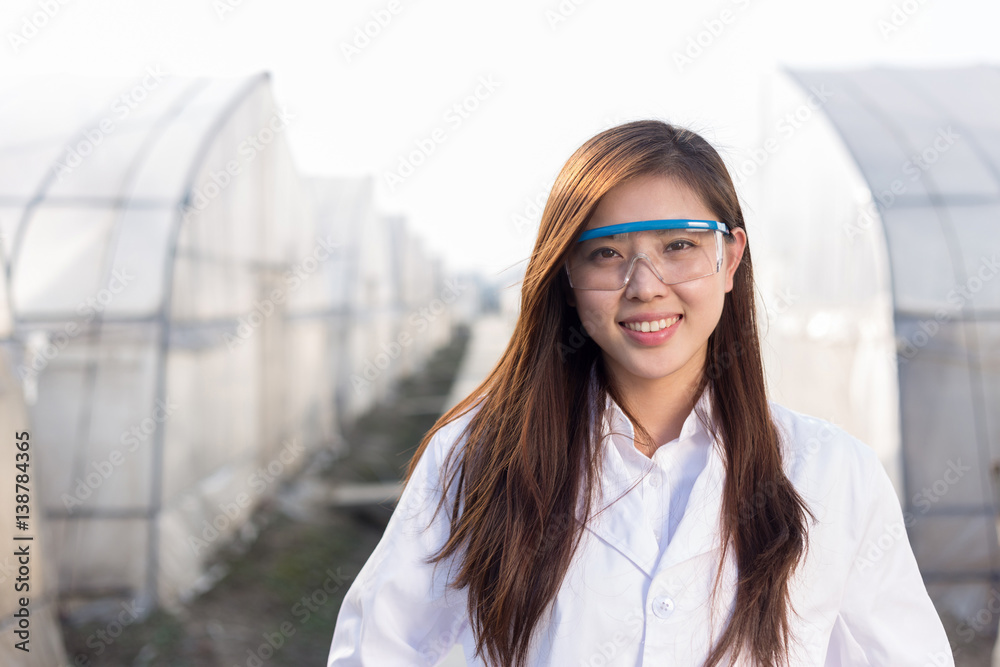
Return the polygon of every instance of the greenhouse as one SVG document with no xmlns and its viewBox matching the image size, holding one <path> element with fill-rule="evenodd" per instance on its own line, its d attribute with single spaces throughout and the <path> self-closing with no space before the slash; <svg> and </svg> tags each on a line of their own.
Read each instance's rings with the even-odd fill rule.
<svg viewBox="0 0 1000 667">
<path fill-rule="evenodd" d="M 384 365 L 379 354 L 411 324 L 407 318 L 440 297 L 445 285 L 440 269 L 428 271 L 429 255 L 398 219 L 375 212 L 370 179 L 301 179 L 292 162 L 285 131 L 296 115 L 274 104 L 268 75 L 228 79 L 187 79 L 150 69 L 131 82 L 62 78 L 32 81 L 6 93 L 10 102 L 0 110 L 5 137 L 0 148 L 0 235 L 11 324 L 4 340 L 29 413 L 42 511 L 52 534 L 53 584 L 65 612 L 86 614 L 129 602 L 142 609 L 177 606 L 213 583 L 212 557 L 239 534 L 252 536 L 251 513 L 320 448 L 337 450 L 341 423 L 391 391 L 391 384 L 451 334 L 447 312 L 411 335 L 414 343 Z M 360 388 L 352 380 L 369 362 L 382 367 Z"/>
<path fill-rule="evenodd" d="M 13 548 L 0 559 L 0 584 L 11 593 L 0 596 L 0 633 L 10 640 L 0 643 L 0 664 L 7 666 L 46 667 L 65 664 L 66 660 L 55 602 L 56 582 L 52 570 L 52 536 L 34 491 L 37 487 L 37 468 L 33 460 L 37 450 L 30 427 L 21 384 L 12 372 L 19 351 L 10 344 L 11 313 L 7 307 L 5 276 L 0 272 L 0 339 L 0 428 L 12 439 L 9 453 L 0 463 L 0 484 L 5 498 L 15 498 L 25 490 L 14 486 L 21 483 L 27 488 L 27 512 L 21 507 L 4 505 L 17 512 L 5 511 L 0 519 L 0 538 Z M 15 552 L 26 551 L 25 563 Z"/>
<path fill-rule="evenodd" d="M 995 234 L 1000 212 L 1000 72 L 991 66 L 935 70 L 793 71 L 772 81 L 765 99 L 768 113 L 759 149 L 732 166 L 741 190 L 755 201 L 760 278 L 769 319 L 764 340 L 768 377 L 775 400 L 795 409 L 829 419 L 875 448 L 893 479 L 901 499 L 908 536 L 931 595 L 940 610 L 964 619 L 983 609 L 1000 569 L 996 524 L 997 475 L 1000 470 L 1000 312 L 1000 242 Z M 879 545 L 866 546 L 876 557 Z"/>
<path fill-rule="evenodd" d="M 377 401 L 386 400 L 398 378 L 415 371 L 451 334 L 452 308 L 439 309 L 436 302 L 453 301 L 439 260 L 433 258 L 401 218 L 377 213 L 374 208 L 373 177 L 351 179 L 310 178 L 305 182 L 315 209 L 316 235 L 335 240 L 342 252 L 342 261 L 324 267 L 329 273 L 313 287 L 327 291 L 293 301 L 291 319 L 323 317 L 329 322 L 327 329 L 335 339 L 328 348 L 336 357 L 331 360 L 332 376 L 338 383 L 332 388 L 342 420 L 353 418 Z"/>
</svg>

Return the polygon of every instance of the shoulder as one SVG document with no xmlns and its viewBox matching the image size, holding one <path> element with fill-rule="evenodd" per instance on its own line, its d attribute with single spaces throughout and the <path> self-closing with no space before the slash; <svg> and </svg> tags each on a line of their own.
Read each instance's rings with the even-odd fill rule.
<svg viewBox="0 0 1000 667">
<path fill-rule="evenodd" d="M 424 455 L 432 458 L 439 466 L 452 451 L 463 447 L 467 439 L 467 431 L 475 415 L 482 408 L 480 403 L 441 426 L 432 438 Z"/>
<path fill-rule="evenodd" d="M 796 411 L 773 401 L 769 401 L 770 411 L 781 441 L 785 472 L 798 490 L 809 496 L 826 496 L 832 493 L 849 494 L 854 497 L 863 497 L 867 494 L 873 479 L 879 472 L 885 472 L 875 451 L 865 443 L 830 421 Z"/>
<path fill-rule="evenodd" d="M 467 430 L 474 416 L 481 407 L 478 405 L 443 425 L 436 431 L 419 457 L 409 479 L 404 488 L 404 495 L 415 496 L 417 505 L 423 506 L 429 497 L 437 498 L 444 493 L 449 499 L 454 500 L 454 485 L 449 482 L 449 472 L 456 470 L 461 451 L 467 440 Z"/>
</svg>

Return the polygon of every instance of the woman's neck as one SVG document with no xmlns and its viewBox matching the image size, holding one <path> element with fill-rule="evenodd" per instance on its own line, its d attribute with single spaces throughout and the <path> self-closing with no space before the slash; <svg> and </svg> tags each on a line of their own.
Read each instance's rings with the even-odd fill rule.
<svg viewBox="0 0 1000 667">
<path fill-rule="evenodd" d="M 636 448 L 650 458 L 658 447 L 679 437 L 683 425 L 700 397 L 695 394 L 700 377 L 686 377 L 681 368 L 679 372 L 663 378 L 654 379 L 633 377 L 622 380 L 616 379 L 616 386 L 633 415 L 649 434 L 653 441 L 651 446 L 636 440 Z"/>
</svg>

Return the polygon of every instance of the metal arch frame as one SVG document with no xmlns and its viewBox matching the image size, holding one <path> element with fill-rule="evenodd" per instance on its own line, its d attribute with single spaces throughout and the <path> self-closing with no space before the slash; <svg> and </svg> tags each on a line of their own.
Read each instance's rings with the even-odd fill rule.
<svg viewBox="0 0 1000 667">
<path fill-rule="evenodd" d="M 966 361 L 968 370 L 977 448 L 980 460 L 980 482 L 988 492 L 992 485 L 988 477 L 990 455 L 985 423 L 986 408 L 982 375 L 974 360 L 978 355 L 978 339 L 965 323 L 978 321 L 970 303 L 966 301 L 961 308 L 965 316 L 960 321 L 966 344 Z M 933 177 L 927 170 L 920 177 L 926 188 L 930 207 L 934 212 L 946 241 L 953 272 L 960 285 L 965 275 L 964 261 L 947 204 Z M 882 110 L 881 106 L 860 88 L 848 73 L 826 72 L 837 76 L 843 92 L 849 96 L 877 122 L 883 126 L 887 134 L 905 156 L 914 152 L 901 128 Z M 936 103 L 911 80 L 900 77 L 895 80 L 953 124 L 961 127 L 971 136 L 975 136 L 962 121 L 955 120 L 951 114 Z M 837 131 L 843 144 L 871 190 L 872 186 L 861 161 L 846 137 L 851 131 L 830 113 L 823 113 Z M 968 573 L 977 579 L 984 577 L 993 581 L 1000 579 L 1000 571 L 996 568 L 1000 560 L 1000 541 L 987 540 L 994 568 L 980 574 Z M 905 508 L 910 510 L 911 484 L 905 459 L 901 468 Z M 986 154 L 974 149 L 974 153 L 983 163 L 996 182 L 1000 185 L 1000 172 Z M 788 75 L 796 81 L 802 90 L 808 90 L 808 71 L 797 72 L 786 68 Z M 997 516 L 996 498 L 991 507 L 967 508 L 969 512 L 976 514 L 992 509 L 993 517 Z M 924 572 L 928 577 L 943 580 L 955 578 L 951 574 L 936 572 Z M 897 69 L 879 68 L 875 70 L 891 78 L 901 72 Z M 895 306 L 895 287 L 891 270 L 889 280 L 894 300 L 893 309 L 894 314 L 901 312 Z M 889 243 L 881 214 L 881 228 L 888 249 Z M 906 438 L 902 437 L 899 445 L 906 456 Z M 901 436 L 905 432 L 900 409 L 899 426 Z M 880 215 L 886 208 L 878 201 Z M 897 385 L 900 382 L 897 363 Z M 892 259 L 889 253 L 888 261 L 891 267 Z"/>
<path fill-rule="evenodd" d="M 349 349 L 350 328 L 343 323 L 359 316 L 360 311 L 357 307 L 356 299 L 351 296 L 361 294 L 360 284 L 362 277 L 359 270 L 363 262 L 359 252 L 352 253 L 348 252 L 344 255 L 348 267 L 346 271 L 350 284 L 346 285 L 343 293 L 342 308 L 347 318 L 338 326 L 337 334 L 341 350 Z M 339 213 L 347 206 L 351 206 L 349 219 L 358 219 L 359 214 L 365 212 L 373 186 L 372 179 L 362 178 L 362 179 L 347 181 L 352 189 L 351 196 L 337 203 L 335 210 Z M 342 391 L 341 378 L 334 378 L 335 403 L 338 416 L 348 412 L 346 400 L 342 397 L 349 392 Z M 350 233 L 350 241 L 359 240 L 362 227 L 349 225 L 345 227 Z M 344 242 L 348 242 L 345 237 Z"/>
<path fill-rule="evenodd" d="M 154 145 L 158 142 L 169 125 L 208 83 L 202 80 L 196 80 L 187 86 L 165 113 L 156 119 L 133 158 L 126 172 L 127 176 L 121 187 L 123 193 L 133 186 L 143 164 L 148 158 Z M 90 338 L 84 378 L 88 406 L 80 414 L 81 422 L 86 421 L 86 428 L 81 425 L 80 432 L 84 434 L 83 446 L 90 443 L 90 429 L 98 367 L 94 342 L 101 334 L 105 323 L 104 310 L 95 316 L 92 326 L 95 335 Z M 103 253 L 102 285 L 106 283 L 113 270 L 113 264 L 125 217 L 130 206 L 122 206 L 110 231 Z M 151 507 L 130 509 L 109 512 L 94 513 L 98 516 L 111 514 L 122 515 L 121 518 L 143 518 L 152 523 L 156 517 Z M 81 455 L 73 464 L 75 472 L 82 471 L 86 465 Z M 147 569 L 156 561 L 156 554 L 150 542 Z M 154 471 L 154 480 L 160 471 Z M 155 602 L 155 588 L 152 596 Z M 128 201 L 123 197 L 119 199 Z"/>
<path fill-rule="evenodd" d="M 987 411 L 984 380 L 980 365 L 976 360 L 980 358 L 978 333 L 975 325 L 979 320 L 971 300 L 967 300 L 961 308 L 971 316 L 963 319 L 961 325 L 966 344 L 966 357 L 979 461 L 980 482 L 992 503 L 983 509 L 990 509 L 994 518 L 999 514 L 995 493 L 990 493 L 992 486 L 989 476 L 991 468 L 991 456 L 988 431 L 985 424 Z M 922 101 L 952 124 L 960 128 L 964 136 L 971 138 L 967 145 L 985 168 L 1000 191 L 1000 169 L 982 149 L 976 133 L 963 121 L 956 118 L 915 81 L 912 73 L 898 72 L 901 84 Z M 949 253 L 953 253 L 954 272 L 962 284 L 967 284 L 968 277 L 957 234 L 947 204 L 937 189 L 935 182 L 929 171 L 921 173 L 934 188 L 928 190 L 932 205 L 938 214 L 943 234 L 948 241 Z M 994 581 L 1000 580 L 1000 542 L 996 539 L 988 541 L 994 567 L 989 573 L 989 578 Z M 928 575 L 941 577 L 939 573 L 928 572 Z"/>
<path fill-rule="evenodd" d="M 163 289 L 159 308 L 151 315 L 132 318 L 104 318 L 100 312 L 90 327 L 98 336 L 105 321 L 158 323 L 157 357 L 153 391 L 153 402 L 166 395 L 166 361 L 171 331 L 170 314 L 173 292 L 173 272 L 177 256 L 177 244 L 186 206 L 190 205 L 195 179 L 206 159 L 212 143 L 235 112 L 261 84 L 270 80 L 269 73 L 250 76 L 219 110 L 204 132 L 189 165 L 180 200 L 132 200 L 123 196 L 107 199 L 72 197 L 67 199 L 79 204 L 117 209 L 118 216 L 108 233 L 108 240 L 102 251 L 102 276 L 106 276 L 113 260 L 126 208 L 141 208 L 174 209 L 174 215 L 169 231 L 164 261 Z M 86 511 L 74 513 L 75 518 L 146 519 L 148 535 L 146 566 L 146 593 L 154 604 L 158 604 L 159 545 L 160 541 L 158 517 L 162 509 L 164 440 L 164 429 L 157 429 L 152 439 L 150 500 L 146 507 Z M 167 110 L 154 121 L 139 147 L 133 155 L 121 188 L 125 193 L 167 127 L 210 83 L 208 79 L 195 79 L 180 92 Z M 55 183 L 55 169 L 48 171 L 29 198 L 20 201 L 24 207 L 4 269 L 9 303 L 13 304 L 11 285 L 26 233 L 38 206 L 50 200 L 45 195 Z M 89 430 L 97 365 L 90 347 L 84 373 L 85 405 L 82 409 L 78 434 Z M 87 121 L 69 140 L 82 140 L 84 131 L 94 125 Z M 25 322 L 11 307 L 12 329 Z M 46 511 L 46 515 L 59 516 L 59 512 Z"/>
<path fill-rule="evenodd" d="M 184 223 L 184 210 L 190 205 L 196 178 L 206 160 L 213 142 L 236 111 L 256 90 L 260 85 L 270 81 L 270 75 L 265 72 L 251 77 L 218 112 L 214 120 L 209 124 L 191 161 L 184 183 L 181 200 L 177 204 L 167 242 L 166 260 L 164 266 L 162 301 L 158 314 L 160 339 L 158 343 L 154 397 L 159 398 L 166 396 L 166 363 L 170 337 L 174 270 L 181 227 Z M 155 606 L 159 600 L 157 578 L 159 567 L 159 549 L 160 535 L 158 518 L 163 506 L 163 489 L 162 470 L 164 454 L 164 429 L 157 429 L 153 436 L 153 474 L 150 494 L 149 551 L 150 555 L 147 573 L 147 586 Z"/>
<path fill-rule="evenodd" d="M 98 365 L 94 343 L 101 334 L 105 320 L 104 311 L 96 312 L 93 322 L 88 327 L 92 335 L 87 338 L 81 393 L 82 405 L 75 430 L 76 438 L 71 469 L 78 472 L 84 467 L 84 450 L 90 442 L 90 432 Z M 165 111 L 152 122 L 138 147 L 132 155 L 120 188 L 120 193 L 127 192 L 162 132 L 204 84 L 195 83 L 180 91 Z M 53 167 L 36 187 L 33 195 L 25 202 L 5 270 L 8 301 L 13 306 L 11 289 L 15 263 L 19 262 L 24 239 L 39 205 L 53 200 L 46 196 L 55 182 L 56 171 Z M 102 285 L 109 277 L 126 210 L 132 207 L 129 197 L 122 195 L 113 199 L 77 198 L 92 206 L 112 209 L 116 218 L 111 224 L 107 234 L 107 240 L 101 251 L 101 267 Z M 79 517 L 120 519 L 139 518 L 150 518 L 149 508 L 96 509 L 81 513 Z M 25 322 L 11 306 L 12 334 Z M 94 122 L 84 124 L 69 140 L 82 139 L 85 131 L 93 126 Z M 67 586 L 59 584 L 58 589 L 73 591 L 75 587 L 72 572 Z M 143 208 L 162 208 L 142 199 Z M 59 516 L 58 512 L 42 509 L 47 517 Z M 68 532 L 72 528 L 67 524 L 63 529 Z"/>
</svg>

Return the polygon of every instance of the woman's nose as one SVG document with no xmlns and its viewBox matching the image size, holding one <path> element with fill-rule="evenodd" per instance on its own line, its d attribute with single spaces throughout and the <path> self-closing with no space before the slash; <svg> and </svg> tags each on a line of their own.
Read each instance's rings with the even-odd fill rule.
<svg viewBox="0 0 1000 667">
<path fill-rule="evenodd" d="M 665 294 L 667 287 L 660 279 L 648 258 L 644 257 L 637 257 L 632 265 L 625 289 L 625 298 L 637 298 L 645 301 L 659 295 Z"/>
</svg>

